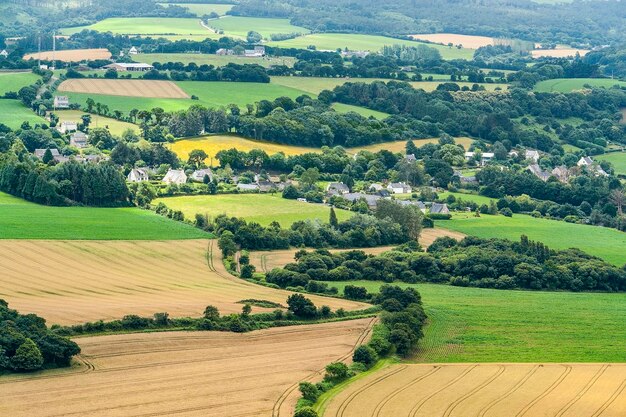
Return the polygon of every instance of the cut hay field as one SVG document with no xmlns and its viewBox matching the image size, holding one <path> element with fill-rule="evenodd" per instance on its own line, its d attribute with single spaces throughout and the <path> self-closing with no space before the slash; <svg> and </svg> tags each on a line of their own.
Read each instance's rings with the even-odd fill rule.
<svg viewBox="0 0 626 417">
<path fill-rule="evenodd" d="M 386 45 L 396 45 L 396 44 L 409 46 L 426 45 L 436 49 L 441 53 L 443 59 L 463 59 L 472 60 L 474 51 L 471 49 L 464 49 L 450 48 L 446 46 L 392 38 L 388 37 L 372 35 L 333 33 L 316 33 L 282 41 L 270 41 L 267 45 L 288 48 L 297 48 L 304 49 L 313 44 L 319 50 L 334 50 L 347 48 L 350 50 L 368 50 L 374 52 L 381 50 Z"/>
<path fill-rule="evenodd" d="M 433 34 L 421 34 L 411 35 L 414 39 L 431 42 L 438 44 L 448 45 L 451 42 L 454 46 L 461 44 L 463 48 L 474 49 L 495 44 L 494 39 L 495 38 L 482 36 L 464 35 L 448 33 L 437 33 Z"/>
<path fill-rule="evenodd" d="M 560 92 L 565 93 L 577 90 L 586 89 L 585 85 L 590 85 L 593 87 L 599 87 L 610 88 L 617 84 L 621 87 L 626 87 L 626 82 L 617 80 L 609 79 L 585 78 L 576 78 L 574 79 L 554 79 L 541 81 L 535 85 L 534 90 L 540 92 Z"/>
<path fill-rule="evenodd" d="M 192 13 L 196 14 L 196 16 L 201 17 L 204 15 L 208 15 L 212 13 L 216 13 L 221 16 L 227 14 L 225 13 L 233 8 L 233 4 L 202 4 L 180 3 L 157 3 L 160 5 L 166 7 L 170 5 L 174 6 L 178 6 L 187 8 Z"/>
<path fill-rule="evenodd" d="M 3 95 L 9 91 L 18 92 L 22 87 L 36 83 L 41 77 L 31 72 L 0 72 L 0 95 Z"/>
<path fill-rule="evenodd" d="M 451 220 L 436 222 L 436 226 L 470 235 L 486 238 L 502 238 L 517 241 L 523 233 L 533 240 L 542 242 L 554 249 L 565 249 L 574 247 L 601 258 L 620 267 L 626 263 L 626 233 L 614 229 L 602 227 L 569 223 L 562 221 L 539 219 L 526 215 L 516 214 L 511 218 L 500 215 L 496 216 L 484 215 L 479 218 L 473 217 L 473 214 L 462 213 L 464 214 L 455 214 Z"/>
<path fill-rule="evenodd" d="M 589 50 L 569 48 L 556 48 L 558 49 L 538 50 L 534 50 L 530 52 L 533 58 L 547 57 L 556 58 L 562 58 L 573 57 L 579 54 L 581 57 L 585 55 L 590 52 Z"/>
<path fill-rule="evenodd" d="M 626 412 L 626 364 L 543 364 L 470 364 L 418 365 L 396 364 L 361 379 L 350 385 L 329 402 L 323 417 L 359 417 L 363 416 L 392 417 L 398 416 L 425 417 L 439 416 L 450 417 L 462 417 L 473 416 L 488 417 L 533 416 L 560 417 L 623 416 Z"/>
<path fill-rule="evenodd" d="M 261 57 L 225 56 L 210 54 L 180 53 L 157 53 L 153 54 L 138 54 L 133 57 L 135 61 L 147 63 L 151 64 L 157 62 L 161 63 L 174 62 L 180 62 L 186 65 L 192 63 L 199 65 L 204 65 L 224 66 L 230 63 L 235 63 L 240 65 L 247 64 L 255 64 L 267 67 L 274 65 L 285 65 L 291 68 L 297 59 L 290 57 Z"/>
<path fill-rule="evenodd" d="M 96 240 L 100 239 L 113 240 L 160 240 L 205 238 L 211 236 L 189 225 L 167 219 L 150 211 L 133 208 L 54 207 L 35 204 L 4 193 L 0 193 L 0 239 L 65 239 Z"/>
<path fill-rule="evenodd" d="M 0 378 L 0 414 L 15 417 L 91 416 L 96 417 L 159 416 L 256 417 L 289 416 L 293 414 L 298 381 L 313 377 L 330 362 L 349 359 L 355 346 L 366 340 L 373 320 L 364 319 L 351 321 L 270 329 L 242 334 L 219 332 L 176 332 L 133 334 L 77 338 L 82 350 L 78 361 L 82 365 L 71 370 L 62 370 L 42 375 L 17 375 Z"/>
<path fill-rule="evenodd" d="M 289 227 L 294 222 L 304 220 L 317 220 L 326 224 L 329 220 L 330 207 L 322 204 L 307 203 L 294 200 L 283 199 L 280 192 L 274 195 L 253 193 L 243 194 L 228 194 L 187 196 L 160 198 L 153 201 L 153 206 L 162 202 L 172 209 L 182 211 L 186 218 L 193 218 L 197 214 L 206 214 L 211 217 L 223 214 L 230 216 L 241 217 L 250 222 L 257 222 L 265 227 L 274 221 L 278 221 L 282 227 Z M 344 210 L 336 209 L 336 215 L 340 221 L 346 220 L 355 213 Z"/>
<path fill-rule="evenodd" d="M 139 126 L 134 124 L 121 121 L 115 119 L 94 114 L 90 114 L 91 118 L 90 128 L 106 128 L 114 135 L 119 136 L 124 132 L 129 129 L 139 133 Z M 60 110 L 55 112 L 61 122 L 65 121 L 82 122 L 81 116 L 87 113 L 76 110 Z"/>
<path fill-rule="evenodd" d="M 616 174 L 626 175 L 626 152 L 613 152 L 605 154 L 598 155 L 594 158 L 601 160 L 607 161 L 611 163 L 615 170 Z"/>
<path fill-rule="evenodd" d="M 291 25 L 288 19 L 267 18 L 251 17 L 229 16 L 224 16 L 218 19 L 212 19 L 207 22 L 207 26 L 216 29 L 225 31 L 223 36 L 231 36 L 235 37 L 246 38 L 248 32 L 253 31 L 258 32 L 264 38 L 269 39 L 271 34 L 281 34 L 294 33 L 307 34 L 311 31 L 307 28 Z"/>
<path fill-rule="evenodd" d="M 268 272 L 275 268 L 283 267 L 288 263 L 294 262 L 295 253 L 300 249 L 290 249 L 288 250 L 262 251 L 256 251 L 250 252 L 250 260 L 251 264 L 256 265 L 257 271 L 264 272 Z M 458 239 L 462 239 L 464 235 L 442 229 L 423 229 L 419 241 L 420 245 L 425 248 L 429 246 L 437 238 L 443 236 L 449 236 Z M 377 255 L 393 249 L 393 246 L 382 246 L 384 247 L 362 248 L 356 248 L 368 254 Z M 331 250 L 331 252 L 341 252 L 346 250 Z"/>
<path fill-rule="evenodd" d="M 40 53 L 34 53 L 25 55 L 23 59 L 26 60 L 30 59 L 53 60 L 65 62 L 78 62 L 86 60 L 107 60 L 111 58 L 111 52 L 105 48 L 101 48 L 97 49 L 80 49 L 70 50 L 44 51 Z"/>
<path fill-rule="evenodd" d="M 347 151 L 355 154 L 363 150 L 371 152 L 376 152 L 384 149 L 395 153 L 398 152 L 405 152 L 406 145 L 406 141 L 396 141 L 392 142 L 388 142 L 364 146 L 363 147 L 347 148 Z M 455 139 L 456 144 L 460 144 L 467 150 L 474 140 L 467 137 L 459 137 Z M 413 142 L 418 147 L 422 146 L 428 143 L 438 143 L 439 138 L 430 138 L 426 139 L 414 139 Z"/>
<path fill-rule="evenodd" d="M 626 339 L 626 321 L 618 319 L 626 314 L 626 293 L 586 293 L 519 291 L 458 287 L 439 284 L 408 284 L 399 282 L 394 284 L 403 287 L 414 287 L 420 292 L 429 321 L 424 337 L 411 361 L 424 363 L 543 362 L 626 362 L 626 354 L 622 341 Z M 370 293 L 376 293 L 383 283 L 370 281 L 333 281 L 326 284 L 339 288 L 341 294 L 347 284 L 366 287 Z"/>
<path fill-rule="evenodd" d="M 14 308 L 24 313 L 35 313 L 53 324 L 69 325 L 90 321 L 119 319 L 128 314 L 151 316 L 157 312 L 167 312 L 174 317 L 200 317 L 208 304 L 214 305 L 223 313 L 240 313 L 242 305 L 239 301 L 247 299 L 267 300 L 284 305 L 291 292 L 273 289 L 248 282 L 228 274 L 222 262 L 221 252 L 213 240 L 202 239 L 198 240 L 144 241 L 44 241 L 10 240 L 0 241 L 0 268 L 2 279 L 0 298 L 5 299 Z M 367 304 L 317 296 L 311 298 L 318 305 L 329 305 L 333 310 L 340 308 L 353 310 L 363 308 Z M 255 307 L 256 311 L 271 311 Z"/>
<path fill-rule="evenodd" d="M 98 95 L 103 94 L 114 96 L 158 98 L 189 98 L 191 97 L 175 83 L 171 81 L 154 80 L 98 79 L 69 79 L 59 85 L 58 91 L 63 92 L 68 92 L 92 94 Z"/>
<path fill-rule="evenodd" d="M 19 129 L 23 122 L 29 122 L 33 126 L 36 124 L 43 124 L 48 122 L 36 114 L 29 108 L 24 105 L 21 101 L 8 99 L 0 99 L 0 123 L 4 124 L 13 129 Z"/>
<path fill-rule="evenodd" d="M 375 119 L 382 120 L 390 116 L 390 114 L 366 108 L 366 107 L 357 106 L 340 103 L 333 103 L 332 108 L 336 111 L 340 113 L 356 112 L 356 113 L 368 118 L 373 116 Z"/>
</svg>

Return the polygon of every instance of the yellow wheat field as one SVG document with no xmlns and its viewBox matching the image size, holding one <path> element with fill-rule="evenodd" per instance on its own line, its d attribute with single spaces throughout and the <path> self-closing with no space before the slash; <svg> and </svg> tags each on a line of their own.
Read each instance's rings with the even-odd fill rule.
<svg viewBox="0 0 626 417">
<path fill-rule="evenodd" d="M 213 240 L 153 241 L 46 241 L 0 240 L 0 298 L 22 313 L 35 313 L 47 319 L 49 324 L 75 324 L 89 321 L 118 319 L 128 314 L 150 316 L 157 312 L 168 312 L 172 317 L 200 316 L 208 304 L 214 305 L 223 313 L 241 312 L 242 305 L 239 301 L 247 299 L 269 300 L 284 305 L 290 292 L 268 288 L 247 282 L 228 274 L 223 265 L 220 252 Z M 310 295 L 316 305 L 327 305 L 334 309 L 342 308 L 351 310 L 363 308 L 366 304 Z"/>
<path fill-rule="evenodd" d="M 156 80 L 108 79 L 68 79 L 59 85 L 58 92 L 65 92 L 99 94 L 118 96 L 150 98 L 191 98 L 186 92 L 175 83 L 170 81 Z"/>
<path fill-rule="evenodd" d="M 28 54 L 23 57 L 24 60 L 32 59 L 51 60 L 66 62 L 77 62 L 91 60 L 107 60 L 111 58 L 111 52 L 105 48 L 101 48 L 97 49 L 83 49 L 52 51 L 43 51 L 40 53 L 34 53 Z"/>
<path fill-rule="evenodd" d="M 79 358 L 82 366 L 35 375 L 17 375 L 0 378 L 0 415 L 14 417 L 93 416 L 112 417 L 199 416 L 208 417 L 291 417 L 298 394 L 297 385 L 300 380 L 313 378 L 331 361 L 350 359 L 355 346 L 367 340 L 374 319 L 363 319 L 351 321 L 270 329 L 243 334 L 216 332 L 183 332 L 149 333 L 89 337 L 76 339 L 83 351 Z"/>
<path fill-rule="evenodd" d="M 295 262 L 294 259 L 295 253 L 300 249 L 291 249 L 287 250 L 263 251 L 254 251 L 250 252 L 250 263 L 256 267 L 258 271 L 264 272 L 268 272 L 275 268 L 280 268 L 291 262 Z M 436 238 L 444 236 L 452 237 L 459 240 L 466 236 L 464 234 L 443 229 L 423 229 L 419 241 L 422 246 L 426 248 L 432 244 Z M 393 249 L 393 246 L 381 246 L 383 247 L 363 248 L 357 248 L 368 254 L 377 255 Z M 343 250 L 331 250 L 331 252 L 340 252 Z"/>
<path fill-rule="evenodd" d="M 579 53 L 580 57 L 584 56 L 591 51 L 587 50 L 570 48 L 556 48 L 558 49 L 536 50 L 531 51 L 532 56 L 533 58 L 548 57 L 561 58 L 572 57 Z"/>
<path fill-rule="evenodd" d="M 427 365 L 405 364 L 390 366 L 350 385 L 332 400 L 323 415 L 327 417 L 503 417 L 619 417 L 626 415 L 626 364 L 453 364 Z"/>
</svg>

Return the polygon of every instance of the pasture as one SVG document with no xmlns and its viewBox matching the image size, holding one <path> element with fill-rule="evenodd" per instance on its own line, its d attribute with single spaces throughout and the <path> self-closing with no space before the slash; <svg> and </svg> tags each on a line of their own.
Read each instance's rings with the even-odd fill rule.
<svg viewBox="0 0 626 417">
<path fill-rule="evenodd" d="M 611 152 L 613 153 L 608 153 L 596 156 L 595 159 L 602 160 L 610 162 L 613 166 L 616 174 L 626 175 L 626 152 Z"/>
<path fill-rule="evenodd" d="M 201 17 L 204 15 L 208 15 L 212 13 L 216 13 L 221 16 L 226 14 L 233 6 L 233 4 L 202 4 L 180 3 L 157 3 L 164 7 L 166 7 L 170 5 L 174 6 L 178 6 L 187 8 L 192 13 L 196 14 L 196 16 Z"/>
<path fill-rule="evenodd" d="M 568 79 L 554 79 L 541 81 L 535 85 L 534 90 L 540 92 L 555 92 L 568 93 L 577 90 L 586 89 L 585 85 L 589 85 L 593 87 L 597 87 L 610 88 L 616 85 L 622 87 L 626 87 L 626 82 L 610 79 L 586 78 L 570 78 Z"/>
<path fill-rule="evenodd" d="M 225 16 L 218 19 L 212 19 L 207 22 L 207 26 L 215 29 L 224 31 L 224 36 L 231 36 L 245 39 L 249 31 L 254 31 L 259 33 L 264 38 L 269 39 L 271 34 L 289 34 L 293 33 L 306 34 L 310 32 L 307 28 L 295 26 L 289 23 L 289 19 L 265 18 L 253 17 Z"/>
<path fill-rule="evenodd" d="M 40 53 L 33 53 L 25 55 L 23 59 L 26 60 L 32 59 L 37 60 L 39 59 L 44 60 L 53 60 L 65 62 L 77 62 L 91 60 L 107 60 L 111 58 L 111 52 L 105 48 L 100 48 L 98 49 L 80 49 L 70 50 L 44 51 Z"/>
<path fill-rule="evenodd" d="M 450 42 L 455 46 L 461 44 L 464 48 L 473 49 L 478 49 L 478 48 L 495 44 L 494 38 L 490 37 L 482 36 L 464 35 L 448 33 L 435 33 L 431 34 L 419 34 L 411 35 L 414 39 L 419 40 L 426 41 L 447 46 Z"/>
<path fill-rule="evenodd" d="M 493 417 L 516 416 L 566 416 L 570 417 L 587 416 L 620 416 L 626 413 L 625 364 L 538 364 L 468 364 L 418 365 L 396 364 L 358 380 L 331 400 L 324 413 L 324 417 L 356 417 L 367 416 L 386 417 L 405 416 L 418 417 L 443 416 L 447 417 L 486 416 Z"/>
<path fill-rule="evenodd" d="M 104 94 L 114 96 L 156 98 L 189 98 L 191 97 L 175 83 L 171 81 L 151 80 L 101 79 L 70 79 L 65 81 L 59 86 L 58 91 L 63 92 L 69 92 L 93 94 Z"/>
<path fill-rule="evenodd" d="M 390 116 L 390 114 L 374 110 L 364 107 L 351 105 L 340 103 L 333 103 L 332 108 L 336 111 L 340 113 L 356 112 L 357 113 L 364 117 L 374 117 L 375 119 L 382 120 Z"/>
<path fill-rule="evenodd" d="M 94 114 L 90 114 L 91 118 L 90 128 L 105 128 L 109 130 L 111 134 L 118 136 L 122 135 L 125 131 L 129 129 L 139 133 L 139 127 L 134 124 L 117 120 L 112 118 L 101 116 Z M 67 121 L 71 121 L 79 123 L 82 123 L 81 116 L 85 114 L 84 112 L 73 110 L 59 110 L 54 113 L 59 117 L 60 122 Z"/>
<path fill-rule="evenodd" d="M 0 99 L 0 123 L 4 124 L 13 129 L 19 129 L 23 122 L 29 122 L 31 126 L 47 123 L 47 121 L 35 113 L 29 108 L 24 105 L 21 101 L 9 99 Z"/>
<path fill-rule="evenodd" d="M 236 217 L 241 217 L 250 222 L 255 222 L 265 226 L 275 221 L 279 222 L 282 227 L 289 227 L 293 222 L 305 220 L 319 221 L 326 224 L 329 220 L 330 207 L 322 204 L 307 203 L 294 200 L 283 199 L 280 192 L 274 195 L 270 194 L 249 193 L 245 194 L 228 194 L 187 196 L 160 198 L 153 201 L 153 206 L 162 202 L 172 209 L 182 211 L 186 218 L 193 218 L 197 214 L 206 214 L 211 217 L 223 214 Z M 345 220 L 355 214 L 346 210 L 335 209 L 336 215 L 340 221 Z"/>
<path fill-rule="evenodd" d="M 10 91 L 14 92 L 18 92 L 20 88 L 36 83 L 41 77 L 31 72 L 0 72 L 0 95 L 4 95 L 6 93 Z"/>
<path fill-rule="evenodd" d="M 212 54 L 180 53 L 156 53 L 154 54 L 138 54 L 134 56 L 134 60 L 151 64 L 156 62 L 161 63 L 175 62 L 180 62 L 186 65 L 192 63 L 199 65 L 213 65 L 217 67 L 226 65 L 229 63 L 233 63 L 241 65 L 248 64 L 255 64 L 267 67 L 274 65 L 285 65 L 291 68 L 296 60 L 291 57 L 250 57 L 229 55 L 223 56 Z"/>
<path fill-rule="evenodd" d="M 626 353 L 621 342 L 626 339 L 626 321 L 615 319 L 626 315 L 626 293 L 587 293 L 520 291 L 458 287 L 440 284 L 408 284 L 399 282 L 394 284 L 404 287 L 414 287 L 420 292 L 429 321 L 424 337 L 411 361 L 423 363 L 544 362 L 626 362 Z M 339 289 L 341 294 L 347 284 L 366 287 L 370 293 L 376 293 L 383 282 L 359 281 L 337 282 L 326 282 Z"/>
<path fill-rule="evenodd" d="M 349 361 L 355 346 L 366 340 L 372 323 L 371 318 L 350 321 L 282 328 L 275 328 L 242 334 L 222 332 L 181 332 L 145 333 L 77 338 L 82 350 L 77 362 L 79 366 L 42 375 L 15 375 L 0 378 L 3 394 L 0 398 L 0 414 L 15 417 L 74 415 L 104 417 L 178 415 L 219 417 L 280 416 L 292 415 L 298 393 L 298 381 L 312 378 L 331 361 Z"/>
<path fill-rule="evenodd" d="M 425 45 L 436 49 L 440 52 L 443 59 L 463 59 L 472 60 L 474 51 L 471 49 L 459 49 L 441 45 L 398 39 L 375 35 L 350 34 L 338 33 L 316 33 L 282 41 L 276 41 L 268 42 L 268 45 L 287 48 L 296 48 L 305 49 L 311 45 L 315 46 L 317 50 L 332 50 L 343 49 L 347 47 L 350 50 L 368 50 L 374 52 L 381 50 L 386 45 L 399 45 L 412 46 Z"/>
<path fill-rule="evenodd" d="M 608 262 L 620 266 L 626 264 L 626 233 L 614 229 L 603 227 L 568 223 L 563 221 L 550 220 L 532 217 L 527 215 L 516 214 L 510 218 L 500 215 L 482 215 L 478 218 L 469 212 L 460 214 L 455 214 L 451 220 L 441 221 L 436 222 L 436 226 L 483 238 L 502 238 L 517 241 L 522 234 L 527 235 L 529 239 L 542 242 L 553 249 L 578 248 L 590 254 L 602 258 Z"/>
<path fill-rule="evenodd" d="M 214 305 L 223 313 L 240 313 L 242 306 L 239 301 L 247 299 L 267 300 L 284 305 L 291 292 L 273 289 L 248 282 L 230 275 L 223 265 L 221 253 L 214 240 L 201 239 L 197 240 L 143 241 L 46 241 L 8 240 L 0 241 L 0 267 L 3 283 L 0 296 L 21 312 L 38 314 L 52 324 L 70 325 L 90 321 L 119 319 L 128 314 L 151 316 L 157 312 L 167 312 L 174 317 L 200 317 L 208 304 Z M 334 309 L 341 308 L 354 310 L 364 308 L 367 304 L 314 296 L 315 305 L 328 305 Z M 255 311 L 271 311 L 257 307 Z"/>
<path fill-rule="evenodd" d="M 167 219 L 150 211 L 134 208 L 53 207 L 40 205 L 17 198 L 4 193 L 0 193 L 0 239 L 62 239 L 95 240 L 103 239 L 112 240 L 160 240 L 205 238 L 211 236 L 189 225 Z"/>
</svg>

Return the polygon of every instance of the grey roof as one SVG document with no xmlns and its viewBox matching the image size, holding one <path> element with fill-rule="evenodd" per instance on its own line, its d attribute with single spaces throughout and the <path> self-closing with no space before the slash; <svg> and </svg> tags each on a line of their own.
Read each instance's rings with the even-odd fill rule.
<svg viewBox="0 0 626 417">
<path fill-rule="evenodd" d="M 45 154 L 47 149 L 35 149 L 34 154 L 37 157 L 41 159 Z M 53 157 L 56 157 L 60 155 L 58 149 L 54 148 L 50 148 L 50 151 Z"/>
<path fill-rule="evenodd" d="M 449 208 L 448 210 L 447 204 L 433 203 L 430 209 L 430 212 L 434 214 L 448 214 L 449 212 Z"/>
<path fill-rule="evenodd" d="M 259 185 L 257 184 L 250 184 L 238 183 L 236 188 L 242 191 L 254 191 L 259 190 Z"/>
<path fill-rule="evenodd" d="M 351 202 L 357 201 L 361 199 L 365 200 L 369 206 L 375 206 L 377 205 L 377 201 L 381 199 L 381 197 L 380 196 L 361 193 L 347 193 L 342 196 L 342 197 Z"/>
</svg>

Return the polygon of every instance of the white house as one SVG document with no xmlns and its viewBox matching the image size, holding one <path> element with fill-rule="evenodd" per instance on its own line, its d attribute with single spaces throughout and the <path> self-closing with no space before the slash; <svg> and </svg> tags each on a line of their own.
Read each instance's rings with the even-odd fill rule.
<svg viewBox="0 0 626 417">
<path fill-rule="evenodd" d="M 56 129 L 61 133 L 63 134 L 76 131 L 78 127 L 77 123 L 72 121 L 64 121 L 60 123 L 60 124 Z"/>
<path fill-rule="evenodd" d="M 592 166 L 594 162 L 590 157 L 588 157 L 584 156 L 586 157 L 581 157 L 581 158 L 577 163 L 578 166 L 581 167 L 588 166 Z"/>
<path fill-rule="evenodd" d="M 372 183 L 369 188 L 369 191 L 372 192 L 378 192 L 383 190 L 384 189 L 383 185 L 382 185 L 378 183 Z"/>
<path fill-rule="evenodd" d="M 84 148 L 88 146 L 88 134 L 87 136 L 84 132 L 77 131 L 70 136 L 70 145 L 80 149 Z"/>
<path fill-rule="evenodd" d="M 7 58 L 9 54 L 4 48 L 0 53 L 0 56 L 4 57 L 2 58 Z"/>
<path fill-rule="evenodd" d="M 191 180 L 198 182 L 203 182 L 205 176 L 208 176 L 210 181 L 214 180 L 213 179 L 213 175 L 212 171 L 208 168 L 207 169 L 203 169 L 194 171 L 191 176 Z"/>
<path fill-rule="evenodd" d="M 533 161 L 534 163 L 538 163 L 539 159 L 540 159 L 540 155 L 538 151 L 530 149 L 529 149 L 525 151 L 525 159 Z"/>
<path fill-rule="evenodd" d="M 178 185 L 186 183 L 187 179 L 187 175 L 185 174 L 183 170 L 172 170 L 170 169 L 166 174 L 162 180 L 163 183 L 170 184 L 176 184 Z"/>
<path fill-rule="evenodd" d="M 588 168 L 597 175 L 604 176 L 608 176 L 609 174 L 603 170 L 603 168 L 589 157 L 583 157 L 578 161 L 577 165 L 580 167 L 586 167 Z"/>
<path fill-rule="evenodd" d="M 132 182 L 137 182 L 148 181 L 149 177 L 148 170 L 144 168 L 137 168 L 131 170 L 127 177 L 127 181 Z"/>
<path fill-rule="evenodd" d="M 57 109 L 65 109 L 69 108 L 70 103 L 69 102 L 69 97 L 67 96 L 55 96 L 54 99 L 54 108 Z"/>
<path fill-rule="evenodd" d="M 132 46 L 129 51 L 129 55 L 137 55 L 139 52 L 135 46 Z"/>
<path fill-rule="evenodd" d="M 265 56 L 266 52 L 264 46 L 255 46 L 254 49 L 250 50 L 244 50 L 244 56 L 247 57 L 261 57 Z"/>
<path fill-rule="evenodd" d="M 395 194 L 402 194 L 409 193 L 413 190 L 410 186 L 405 183 L 399 182 L 401 183 L 391 183 L 387 186 L 387 190 L 392 193 Z"/>
<path fill-rule="evenodd" d="M 345 184 L 341 182 L 332 182 L 328 185 L 326 190 L 328 194 L 335 195 L 341 195 L 346 194 L 350 192 L 349 187 Z"/>
<path fill-rule="evenodd" d="M 480 154 L 481 158 L 479 162 L 481 166 L 483 166 L 489 162 L 494 158 L 495 154 L 493 153 L 486 152 Z M 476 154 L 475 152 L 465 152 L 464 157 L 465 155 L 465 160 L 468 161 L 472 159 L 473 158 L 475 158 Z"/>
</svg>

